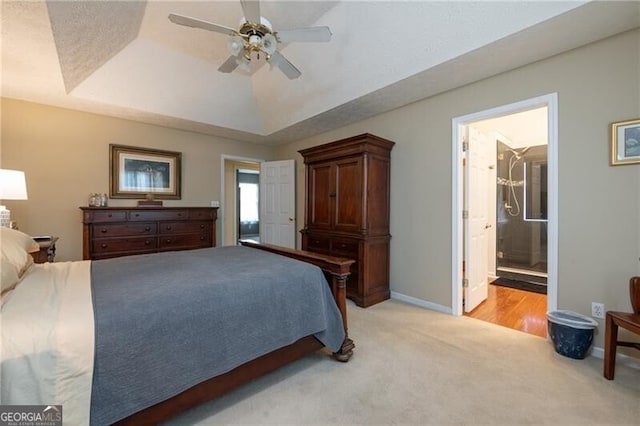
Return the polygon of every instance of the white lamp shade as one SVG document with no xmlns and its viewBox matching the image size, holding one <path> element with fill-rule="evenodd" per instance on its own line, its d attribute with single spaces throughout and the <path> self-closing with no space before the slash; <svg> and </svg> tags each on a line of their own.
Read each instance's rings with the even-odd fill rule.
<svg viewBox="0 0 640 426">
<path fill-rule="evenodd" d="M 4 169 L 0 169 L 0 200 L 28 200 L 25 175 L 23 171 Z"/>
</svg>

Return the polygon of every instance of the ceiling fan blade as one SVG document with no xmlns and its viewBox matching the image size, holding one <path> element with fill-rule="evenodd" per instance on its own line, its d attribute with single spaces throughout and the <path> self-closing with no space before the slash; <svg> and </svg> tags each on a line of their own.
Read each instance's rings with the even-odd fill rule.
<svg viewBox="0 0 640 426">
<path fill-rule="evenodd" d="M 260 9 L 260 5 L 258 0 L 241 0 L 241 4 L 244 15 L 247 21 L 259 24 L 261 21 Z"/>
<path fill-rule="evenodd" d="M 168 18 L 172 22 L 179 25 L 190 26 L 188 27 L 198 28 L 211 31 L 229 35 L 233 35 L 237 32 L 232 28 L 212 23 L 194 18 L 180 15 L 173 14 L 169 14 Z"/>
<path fill-rule="evenodd" d="M 328 26 L 323 26 L 321 27 L 314 27 L 299 29 L 277 31 L 275 34 L 279 42 L 326 42 L 330 41 L 332 34 Z"/>
<path fill-rule="evenodd" d="M 218 69 L 218 71 L 225 73 L 230 73 L 235 70 L 238 66 L 238 64 L 236 56 L 231 55 Z"/>
<path fill-rule="evenodd" d="M 277 51 L 271 55 L 269 60 L 272 65 L 276 66 L 290 79 L 295 79 L 301 76 L 301 72 L 290 62 L 281 54 Z"/>
</svg>

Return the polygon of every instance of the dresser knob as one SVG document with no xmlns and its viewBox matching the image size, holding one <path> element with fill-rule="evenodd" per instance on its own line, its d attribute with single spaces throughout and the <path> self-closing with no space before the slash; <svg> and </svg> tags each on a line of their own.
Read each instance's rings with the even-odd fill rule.
<svg viewBox="0 0 640 426">
<path fill-rule="evenodd" d="M 170 226 L 166 226 L 166 230 L 170 230 L 173 228 Z"/>
<path fill-rule="evenodd" d="M 148 241 L 147 239 L 145 242 L 145 245 L 149 245 L 150 243 L 149 239 Z"/>
<path fill-rule="evenodd" d="M 145 229 L 145 231 L 150 231 L 150 227 L 147 226 Z"/>
<path fill-rule="evenodd" d="M 166 239 L 165 242 L 167 243 L 171 243 L 171 239 Z"/>
<path fill-rule="evenodd" d="M 203 224 L 201 224 L 200 227 L 202 229 L 204 229 L 205 225 Z"/>
<path fill-rule="evenodd" d="M 104 243 L 102 244 L 101 245 L 102 248 L 107 248 L 108 246 L 108 245 Z"/>
<path fill-rule="evenodd" d="M 205 239 L 204 235 L 203 237 L 202 235 L 200 238 L 201 241 L 204 241 Z"/>
<path fill-rule="evenodd" d="M 107 229 L 106 228 L 102 228 L 101 231 L 101 233 L 106 233 L 107 231 Z"/>
</svg>

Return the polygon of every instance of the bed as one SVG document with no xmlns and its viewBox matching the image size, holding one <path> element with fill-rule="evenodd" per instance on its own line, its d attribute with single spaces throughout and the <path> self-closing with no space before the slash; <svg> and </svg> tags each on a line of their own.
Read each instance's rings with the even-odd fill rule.
<svg viewBox="0 0 640 426">
<path fill-rule="evenodd" d="M 349 361 L 354 347 L 347 333 L 345 284 L 352 261 L 250 242 L 237 246 L 135 256 L 96 261 L 83 261 L 32 265 L 28 252 L 35 248 L 27 236 L 16 231 L 2 230 L 2 337 L 1 404 L 63 404 L 65 424 L 138 424 L 153 424 L 171 417 L 303 356 L 326 346 L 339 361 Z"/>
</svg>

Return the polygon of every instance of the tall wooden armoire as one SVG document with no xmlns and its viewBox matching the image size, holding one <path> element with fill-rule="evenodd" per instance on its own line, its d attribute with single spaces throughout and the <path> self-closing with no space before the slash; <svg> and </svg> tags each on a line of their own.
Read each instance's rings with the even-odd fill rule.
<svg viewBox="0 0 640 426">
<path fill-rule="evenodd" d="M 347 296 L 359 306 L 367 307 L 389 298 L 389 256 L 390 238 L 389 227 L 390 205 L 390 153 L 394 143 L 368 133 L 299 151 L 303 155 L 306 168 L 306 191 L 305 226 L 302 231 L 302 249 L 310 251 L 355 259 L 356 263 L 351 267 L 351 275 L 347 281 Z"/>
</svg>

